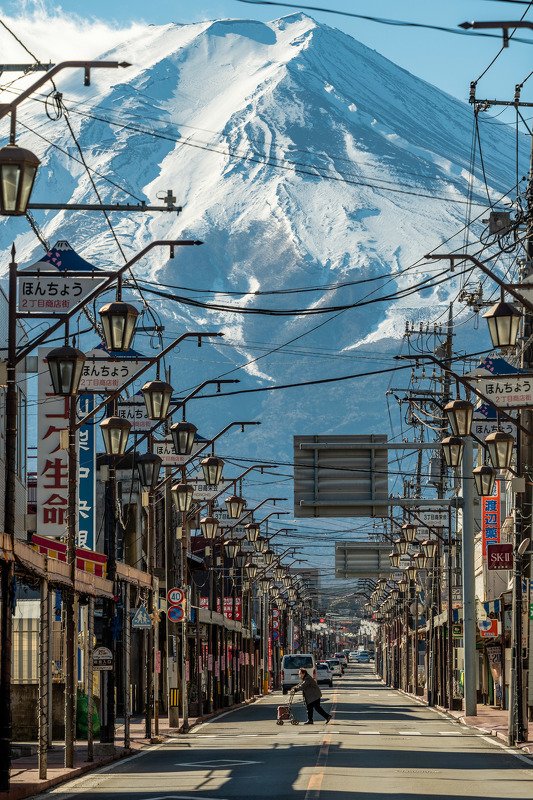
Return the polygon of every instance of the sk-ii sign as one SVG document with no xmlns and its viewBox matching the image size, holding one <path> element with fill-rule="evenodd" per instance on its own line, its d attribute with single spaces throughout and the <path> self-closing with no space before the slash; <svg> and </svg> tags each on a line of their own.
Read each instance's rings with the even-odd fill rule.
<svg viewBox="0 0 533 800">
<path fill-rule="evenodd" d="M 487 543 L 487 565 L 489 570 L 509 570 L 513 568 L 513 544 L 493 544 Z"/>
</svg>

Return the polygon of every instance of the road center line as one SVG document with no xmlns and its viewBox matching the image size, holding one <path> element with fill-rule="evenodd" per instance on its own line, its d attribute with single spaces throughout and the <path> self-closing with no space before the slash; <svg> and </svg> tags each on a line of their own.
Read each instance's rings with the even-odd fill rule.
<svg viewBox="0 0 533 800">
<path fill-rule="evenodd" d="M 319 800 L 322 785 L 330 747 L 332 735 L 331 731 L 325 731 L 318 755 L 316 764 L 313 773 L 310 777 L 307 788 L 304 800 Z M 333 715 L 335 711 L 337 702 L 337 691 L 334 691 L 332 705 L 330 713 Z"/>
</svg>

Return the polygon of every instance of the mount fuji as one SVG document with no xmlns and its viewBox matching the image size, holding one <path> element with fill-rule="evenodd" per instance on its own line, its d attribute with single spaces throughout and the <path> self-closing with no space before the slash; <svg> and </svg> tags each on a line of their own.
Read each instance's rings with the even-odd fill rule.
<svg viewBox="0 0 533 800">
<path fill-rule="evenodd" d="M 407 319 L 418 321 L 443 315 L 459 284 L 452 274 L 445 282 L 409 294 L 410 289 L 445 267 L 426 264 L 421 257 L 445 239 L 447 250 L 465 245 L 464 222 L 479 217 L 471 230 L 481 232 L 488 204 L 511 192 L 516 180 L 515 137 L 506 125 L 481 114 L 480 129 L 487 186 L 477 157 L 472 159 L 473 109 L 411 74 L 349 36 L 299 13 L 266 23 L 241 19 L 152 26 L 101 56 L 133 64 L 123 71 L 93 70 L 91 87 L 81 89 L 79 74 L 58 81 L 70 119 L 103 201 L 128 202 L 130 195 L 154 203 L 171 188 L 183 213 L 111 214 L 113 226 L 128 257 L 156 238 L 202 239 L 202 247 L 177 249 L 175 260 L 158 250 L 134 268 L 146 299 L 145 326 L 161 320 L 168 338 L 186 329 L 224 331 L 225 339 L 196 351 L 188 344 L 171 358 L 173 384 L 180 393 L 205 379 L 225 374 L 242 382 L 223 390 L 256 388 L 389 368 Z M 220 453 L 292 462 L 292 434 L 387 432 L 383 396 L 389 375 L 351 381 L 193 402 L 187 412 L 204 433 L 215 433 L 230 420 L 262 419 L 262 426 L 224 440 Z M 42 164 L 33 197 L 36 202 L 93 202 L 97 201 L 64 119 L 48 120 L 40 95 L 19 110 L 19 142 L 39 154 Z M 101 213 L 34 212 L 47 241 L 67 240 L 84 259 L 103 269 L 123 262 Z M 0 225 L 0 242 L 5 251 L 14 238 L 20 264 L 36 262 L 43 250 L 25 220 L 6 219 Z M 309 317 L 230 312 L 237 307 L 245 311 L 335 308 L 382 296 L 388 300 Z M 155 337 L 141 332 L 134 345 L 149 352 Z M 186 297 L 217 308 L 179 304 L 171 296 Z M 524 141 L 519 174 L 525 174 L 527 153 Z"/>
</svg>

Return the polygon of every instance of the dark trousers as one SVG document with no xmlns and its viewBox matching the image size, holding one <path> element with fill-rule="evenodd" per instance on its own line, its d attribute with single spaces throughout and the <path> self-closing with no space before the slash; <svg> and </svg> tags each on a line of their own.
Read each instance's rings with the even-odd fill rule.
<svg viewBox="0 0 533 800">
<path fill-rule="evenodd" d="M 321 707 L 320 703 L 320 699 L 316 699 L 315 701 L 306 704 L 307 708 L 308 720 L 309 722 L 313 722 L 313 713 L 315 709 L 319 715 L 320 714 L 325 720 L 329 717 L 328 713 Z"/>
</svg>

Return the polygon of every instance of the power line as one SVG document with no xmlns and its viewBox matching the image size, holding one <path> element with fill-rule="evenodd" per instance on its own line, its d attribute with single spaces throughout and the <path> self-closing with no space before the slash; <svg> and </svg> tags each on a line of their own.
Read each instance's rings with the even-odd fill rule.
<svg viewBox="0 0 533 800">
<path fill-rule="evenodd" d="M 480 36 L 484 38 L 500 38 L 498 34 L 483 33 L 476 31 L 471 32 L 427 23 L 420 23 L 377 17 L 318 6 L 292 3 L 276 2 L 273 0 L 236 0 L 238 2 L 254 6 L 269 6 L 291 8 L 307 11 L 314 11 L 363 20 L 390 26 L 424 29 L 448 33 L 456 35 Z M 527 44 L 533 44 L 532 40 L 516 38 L 514 41 Z"/>
</svg>

